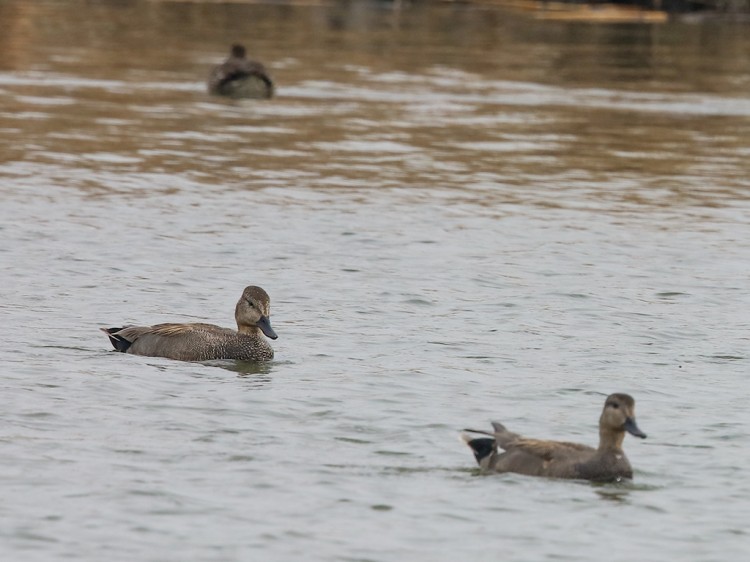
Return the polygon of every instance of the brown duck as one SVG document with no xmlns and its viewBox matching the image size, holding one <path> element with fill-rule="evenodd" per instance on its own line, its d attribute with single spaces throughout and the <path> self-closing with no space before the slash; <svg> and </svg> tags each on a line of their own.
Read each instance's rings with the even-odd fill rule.
<svg viewBox="0 0 750 562">
<path fill-rule="evenodd" d="M 637 437 L 647 438 L 636 424 L 634 410 L 635 403 L 633 398 L 626 394 L 616 393 L 607 397 L 599 422 L 599 447 L 594 448 L 576 443 L 527 439 L 509 431 L 501 423 L 493 422 L 494 432 L 467 429 L 461 437 L 471 448 L 480 467 L 485 472 L 511 472 L 534 476 L 543 476 L 557 478 L 584 479 L 595 481 L 618 481 L 624 478 L 632 479 L 633 475 L 631 466 L 622 449 L 622 445 L 626 431 Z M 471 434 L 491 435 L 491 438 L 478 438 Z M 498 447 L 504 451 L 499 453 Z"/>
<path fill-rule="evenodd" d="M 245 46 L 236 44 L 231 47 L 230 56 L 221 64 L 213 68 L 208 78 L 208 90 L 210 94 L 219 95 L 236 98 L 270 99 L 274 93 L 274 85 L 265 68 L 261 63 L 247 59 Z"/>
<path fill-rule="evenodd" d="M 273 359 L 274 353 L 272 348 L 260 332 L 272 339 L 278 338 L 270 323 L 270 298 L 262 288 L 255 286 L 247 286 L 236 306 L 235 313 L 238 331 L 204 323 L 168 323 L 149 326 L 129 326 L 121 328 L 102 328 L 109 338 L 115 350 L 131 354 L 156 357 L 163 357 L 185 361 L 204 361 L 218 359 L 227 359 L 265 361 Z"/>
</svg>

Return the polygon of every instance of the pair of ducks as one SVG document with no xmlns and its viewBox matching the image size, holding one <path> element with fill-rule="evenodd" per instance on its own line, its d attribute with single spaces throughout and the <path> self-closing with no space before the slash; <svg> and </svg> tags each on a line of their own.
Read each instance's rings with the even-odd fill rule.
<svg viewBox="0 0 750 562">
<path fill-rule="evenodd" d="M 493 422 L 493 431 L 465 429 L 462 438 L 472 450 L 482 472 L 512 472 L 526 475 L 599 481 L 616 481 L 633 476 L 631 466 L 622 449 L 625 432 L 640 438 L 646 437 L 635 422 L 635 401 L 627 394 L 616 393 L 607 397 L 599 422 L 599 447 L 595 448 L 575 443 L 529 439 L 508 431 L 501 423 Z M 150 326 L 129 326 L 121 328 L 103 328 L 116 351 L 138 355 L 162 357 L 185 361 L 203 361 L 219 359 L 266 361 L 273 359 L 274 351 L 263 335 L 275 340 L 277 336 L 270 323 L 270 297 L 261 287 L 247 286 L 234 309 L 238 331 L 204 323 L 169 323 Z"/>
<path fill-rule="evenodd" d="M 535 476 L 603 481 L 616 481 L 632 477 L 632 468 L 622 449 L 625 432 L 641 438 L 647 437 L 636 425 L 634 411 L 635 402 L 631 396 L 617 393 L 607 397 L 599 422 L 600 445 L 596 448 L 574 443 L 529 439 L 508 431 L 501 423 L 493 422 L 493 431 L 465 430 L 462 437 L 472 450 L 482 472 L 511 472 Z M 260 332 L 272 339 L 278 338 L 270 323 L 270 298 L 261 287 L 248 286 L 236 306 L 235 315 L 238 331 L 207 324 L 163 324 L 147 327 L 103 328 L 117 351 L 140 355 L 165 357 L 185 361 L 204 361 L 214 359 L 231 359 L 265 361 L 273 359 L 273 350 Z M 273 94 L 273 84 L 262 64 L 247 59 L 243 45 L 232 45 L 229 59 L 212 70 L 208 83 L 209 93 L 236 98 L 270 98 Z"/>
</svg>

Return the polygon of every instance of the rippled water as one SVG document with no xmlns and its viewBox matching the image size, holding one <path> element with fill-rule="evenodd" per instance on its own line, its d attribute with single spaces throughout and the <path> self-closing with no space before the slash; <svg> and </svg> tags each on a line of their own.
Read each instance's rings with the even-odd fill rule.
<svg viewBox="0 0 750 562">
<path fill-rule="evenodd" d="M 746 27 L 727 25 L 597 26 L 536 21 L 527 15 L 467 6 L 406 6 L 398 12 L 379 4 L 297 6 L 152 2 L 30 2 L 0 1 L 0 288 L 2 384 L 0 554 L 7 560 L 602 560 L 723 561 L 748 557 L 750 430 L 747 408 L 750 248 L 750 37 Z M 456 430 L 498 419 L 526 435 L 596 443 L 596 422 L 606 393 L 631 392 L 647 441 L 625 440 L 637 476 L 632 484 L 599 486 L 513 476 L 480 477 Z M 232 326 L 234 304 L 245 284 L 261 284 L 272 297 L 275 362 L 194 364 L 111 353 L 99 326 L 197 320 Z M 272 69 L 279 96 L 270 102 L 235 102 L 207 97 L 202 80 L 234 40 L 241 40 Z"/>
</svg>

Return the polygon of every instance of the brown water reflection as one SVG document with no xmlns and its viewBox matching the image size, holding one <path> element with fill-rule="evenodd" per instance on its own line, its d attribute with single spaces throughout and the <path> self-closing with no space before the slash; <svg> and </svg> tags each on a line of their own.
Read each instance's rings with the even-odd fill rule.
<svg viewBox="0 0 750 562">
<path fill-rule="evenodd" d="M 633 203 L 720 205 L 723 200 L 745 197 L 750 110 L 746 93 L 750 80 L 750 41 L 742 26 L 667 25 L 596 26 L 532 21 L 516 14 L 470 6 L 415 6 L 395 12 L 382 4 L 352 3 L 318 6 L 219 4 L 158 2 L 112 3 L 5 2 L 0 9 L 10 32 L 3 34 L 0 85 L 6 93 L 0 106 L 0 154 L 12 175 L 30 173 L 29 164 L 43 164 L 53 176 L 71 166 L 97 173 L 71 176 L 66 183 L 94 189 L 111 189 L 128 174 L 185 174 L 209 184 L 270 186 L 292 181 L 323 187 L 442 187 L 485 191 L 505 199 L 532 198 L 545 205 L 581 205 L 580 194 Z M 269 63 L 279 84 L 279 98 L 270 104 L 244 105 L 206 97 L 203 83 L 208 66 L 222 58 L 228 41 L 248 40 L 254 55 Z M 114 183 L 98 174 L 112 172 Z"/>
<path fill-rule="evenodd" d="M 633 90 L 708 91 L 746 93 L 749 47 L 745 26 L 739 24 L 589 25 L 534 21 L 521 14 L 481 6 L 420 3 L 395 11 L 388 2 L 337 2 L 312 5 L 137 1 L 133 2 L 4 2 L 0 7 L 4 31 L 0 40 L 4 71 L 88 69 L 87 75 L 122 78 L 124 73 L 145 69 L 185 75 L 203 70 L 201 58 L 225 53 L 221 47 L 236 38 L 251 42 L 251 50 L 270 62 L 287 63 L 295 80 L 320 78 L 351 65 L 363 64 L 376 73 L 397 69 L 412 73 L 437 64 L 498 78 L 580 86 L 610 84 Z"/>
</svg>

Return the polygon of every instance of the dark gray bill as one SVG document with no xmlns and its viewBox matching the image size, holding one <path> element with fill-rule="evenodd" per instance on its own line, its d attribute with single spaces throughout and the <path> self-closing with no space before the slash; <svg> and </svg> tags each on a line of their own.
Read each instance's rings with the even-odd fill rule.
<svg viewBox="0 0 750 562">
<path fill-rule="evenodd" d="M 630 417 L 628 417 L 624 425 L 624 429 L 634 436 L 641 438 L 645 438 L 648 436 L 640 430 L 637 425 L 634 419 Z"/>
<path fill-rule="evenodd" d="M 271 326 L 269 318 L 262 316 L 256 324 L 266 336 L 272 339 L 277 339 L 277 335 Z"/>
</svg>

